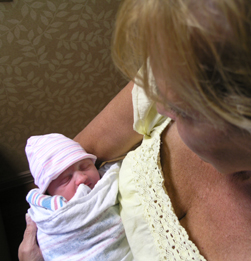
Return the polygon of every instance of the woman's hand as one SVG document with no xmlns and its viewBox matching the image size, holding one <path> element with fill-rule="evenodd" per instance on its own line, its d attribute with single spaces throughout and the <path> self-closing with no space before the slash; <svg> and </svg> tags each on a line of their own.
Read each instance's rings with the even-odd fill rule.
<svg viewBox="0 0 251 261">
<path fill-rule="evenodd" d="M 23 241 L 21 243 L 19 247 L 18 252 L 19 261 L 44 261 L 41 251 L 37 243 L 36 238 L 37 228 L 35 223 L 33 222 L 28 214 L 26 214 L 26 229 L 24 233 Z"/>
</svg>

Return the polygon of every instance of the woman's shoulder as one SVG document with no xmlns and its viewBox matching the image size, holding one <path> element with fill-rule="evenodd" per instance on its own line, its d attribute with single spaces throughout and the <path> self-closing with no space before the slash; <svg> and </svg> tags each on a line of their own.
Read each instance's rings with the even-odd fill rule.
<svg viewBox="0 0 251 261">
<path fill-rule="evenodd" d="M 143 135 L 145 135 L 149 136 L 153 129 L 158 126 L 162 124 L 166 119 L 164 116 L 159 114 L 156 109 L 155 102 L 150 99 L 146 94 L 143 88 L 138 86 L 139 85 L 135 84 L 134 85 L 132 92 L 133 110 L 134 122 L 133 126 L 134 130 Z"/>
</svg>

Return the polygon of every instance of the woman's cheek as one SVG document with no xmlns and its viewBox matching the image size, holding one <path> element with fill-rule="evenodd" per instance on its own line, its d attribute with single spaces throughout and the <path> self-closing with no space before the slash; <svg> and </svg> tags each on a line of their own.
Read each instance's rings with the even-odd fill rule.
<svg viewBox="0 0 251 261">
<path fill-rule="evenodd" d="M 207 131 L 205 130 L 201 131 L 196 128 L 193 123 L 188 120 L 185 119 L 185 120 L 179 117 L 176 123 L 177 128 L 179 135 L 181 139 L 187 147 L 201 158 L 204 160 L 205 153 L 206 147 L 207 149 L 210 144 L 210 140 L 204 138 L 207 137 Z"/>
<path fill-rule="evenodd" d="M 177 117 L 175 113 L 173 111 L 169 110 L 168 111 L 165 107 L 164 109 L 164 106 L 159 103 L 157 103 L 156 106 L 157 112 L 162 115 L 170 118 L 173 120 L 176 120 L 176 116 Z"/>
</svg>

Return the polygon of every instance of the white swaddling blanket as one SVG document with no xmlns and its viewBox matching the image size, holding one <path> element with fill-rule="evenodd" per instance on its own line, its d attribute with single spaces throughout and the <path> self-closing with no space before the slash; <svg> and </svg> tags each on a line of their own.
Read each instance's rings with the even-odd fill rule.
<svg viewBox="0 0 251 261">
<path fill-rule="evenodd" d="M 74 197 L 64 206 L 58 210 L 54 211 L 41 207 L 30 204 L 31 208 L 28 211 L 32 219 L 36 222 L 38 229 L 37 238 L 45 261 L 50 260 L 56 261 L 81 260 L 93 260 L 97 261 L 102 260 L 117 261 L 121 260 L 126 261 L 133 260 L 119 213 L 119 207 L 117 199 L 118 189 L 118 175 L 120 167 L 120 163 L 116 163 L 104 168 L 109 168 L 91 191 L 87 195 L 85 185 L 80 185 Z"/>
</svg>

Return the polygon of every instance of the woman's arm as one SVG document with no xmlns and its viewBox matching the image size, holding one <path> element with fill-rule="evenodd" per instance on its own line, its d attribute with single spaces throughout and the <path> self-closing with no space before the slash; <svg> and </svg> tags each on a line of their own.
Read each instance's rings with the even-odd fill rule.
<svg viewBox="0 0 251 261">
<path fill-rule="evenodd" d="M 36 240 L 37 228 L 35 223 L 33 222 L 28 214 L 26 214 L 26 224 L 27 226 L 25 231 L 23 240 L 19 247 L 18 251 L 18 255 L 19 261 L 44 261 L 41 251 L 38 245 Z"/>
<path fill-rule="evenodd" d="M 139 134 L 133 130 L 133 115 L 132 96 L 131 92 L 134 84 L 133 82 L 129 82 L 111 102 L 81 131 L 74 139 L 74 140 L 78 142 L 84 147 L 86 151 L 93 154 L 97 156 L 100 161 L 110 160 L 120 156 L 124 154 L 134 147 L 134 146 L 141 141 L 143 136 Z"/>
</svg>

